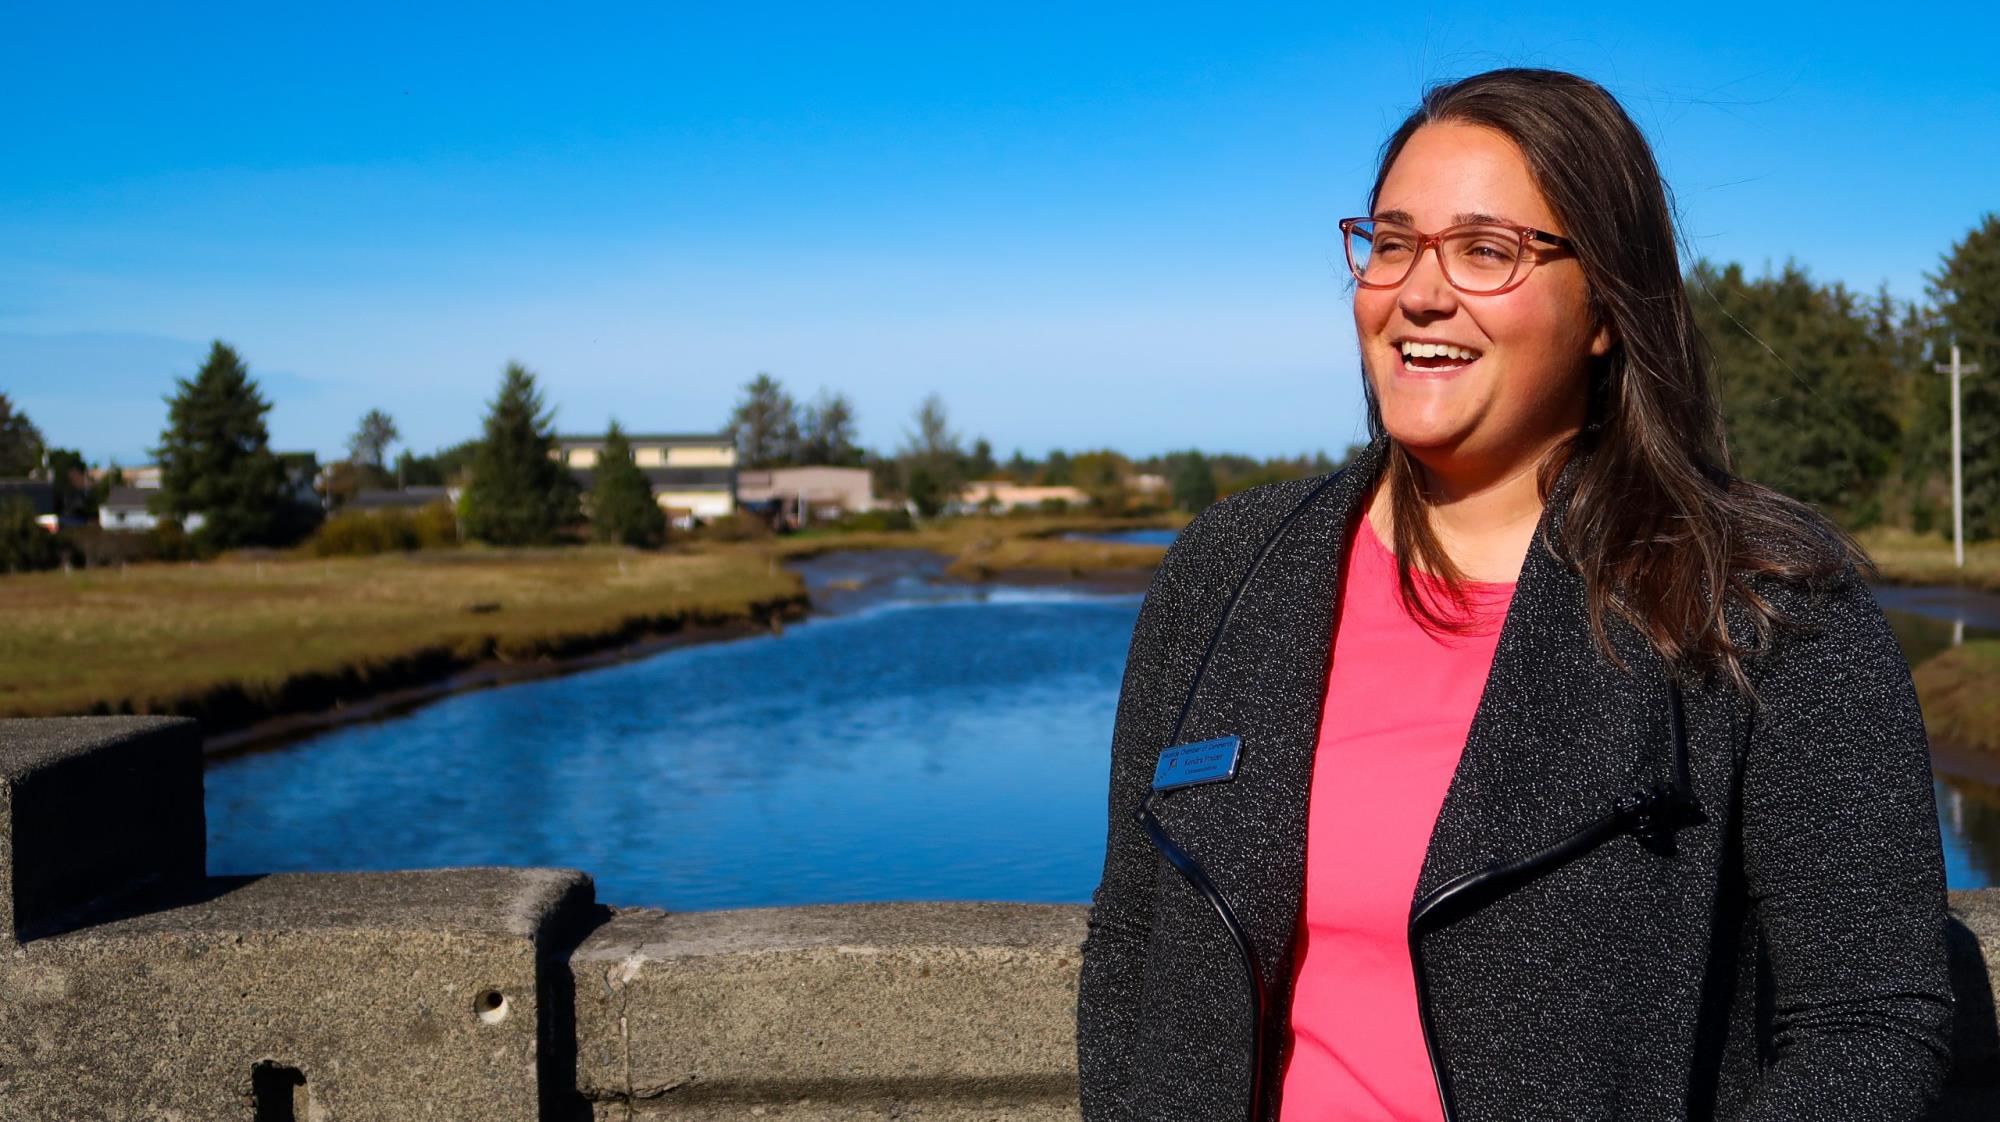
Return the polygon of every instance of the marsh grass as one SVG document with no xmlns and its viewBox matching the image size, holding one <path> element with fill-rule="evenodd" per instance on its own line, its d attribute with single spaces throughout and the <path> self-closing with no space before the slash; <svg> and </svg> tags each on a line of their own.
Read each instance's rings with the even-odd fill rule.
<svg viewBox="0 0 2000 1122">
<path fill-rule="evenodd" d="M 803 604 L 801 582 L 765 556 L 720 549 L 690 553 L 651 553 L 607 547 L 541 550 L 459 550 L 352 558 L 240 557 L 202 563 L 0 576 L 0 715 L 35 716 L 100 712 L 184 713 L 223 728 L 271 714 L 313 708 L 420 680 L 432 680 L 483 660 L 516 661 L 564 657 L 698 624 L 754 619 Z"/>
<path fill-rule="evenodd" d="M 1906 530 L 1878 527 L 1857 534 L 1856 538 L 1875 561 L 1884 581 L 1893 584 L 1927 584 L 1956 585 L 2000 591 L 2000 541 L 1970 543 L 1966 550 L 1966 565 L 1961 571 L 1953 563 L 1953 549 L 1948 537 L 1921 535 Z"/>
</svg>

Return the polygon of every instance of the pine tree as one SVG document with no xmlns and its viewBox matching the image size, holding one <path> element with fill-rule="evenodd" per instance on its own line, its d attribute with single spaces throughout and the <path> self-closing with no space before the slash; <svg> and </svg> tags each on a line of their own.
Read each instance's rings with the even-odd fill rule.
<svg viewBox="0 0 2000 1122">
<path fill-rule="evenodd" d="M 905 433 L 905 445 L 898 458 L 903 470 L 903 489 L 924 517 L 935 516 L 958 495 L 963 483 L 964 454 L 957 433 L 951 431 L 943 399 L 933 392 L 924 399 L 915 414 L 916 429 Z"/>
<path fill-rule="evenodd" d="M 4 393 L 0 393 L 0 477 L 25 477 L 40 467 L 44 444 L 43 436 L 25 414 L 17 410 Z"/>
<path fill-rule="evenodd" d="M 170 419 L 154 452 L 161 467 L 161 493 L 152 500 L 156 511 L 180 522 L 201 514 L 202 524 L 193 536 L 203 549 L 279 544 L 288 527 L 291 502 L 283 462 L 270 450 L 265 417 L 272 406 L 263 399 L 244 362 L 230 346 L 217 339 L 203 365 L 192 379 L 178 379 L 179 390 L 167 399 Z"/>
<path fill-rule="evenodd" d="M 604 446 L 598 458 L 589 504 L 592 533 L 597 540 L 645 548 L 656 547 L 665 540 L 667 529 L 665 514 L 655 501 L 649 481 L 634 461 L 628 438 L 614 419 L 609 426 Z"/>
<path fill-rule="evenodd" d="M 861 450 L 856 443 L 854 407 L 844 395 L 823 390 L 817 399 L 803 409 L 796 459 L 803 464 L 838 466 L 858 466 L 862 458 Z"/>
<path fill-rule="evenodd" d="M 741 466 L 756 469 L 787 465 L 794 461 L 799 448 L 800 436 L 796 404 L 777 379 L 760 371 L 752 381 L 744 385 L 742 397 L 734 409 L 727 430 L 737 447 Z"/>
<path fill-rule="evenodd" d="M 1738 473 L 1841 516 L 1849 525 L 1863 525 L 1880 517 L 1884 484 L 1902 439 L 1894 352 L 1875 331 L 1872 312 L 1838 283 L 1826 289 L 1814 284 L 1804 270 L 1789 262 L 1781 272 L 1750 280 L 1735 263 L 1719 270 L 1701 261 L 1687 280 L 1695 317 L 1713 353 L 1732 458 Z"/>
<path fill-rule="evenodd" d="M 546 411 L 533 374 L 519 363 L 508 363 L 498 395 L 489 405 L 482 436 L 472 460 L 471 480 L 462 497 L 461 524 L 467 536 L 498 545 L 546 544 L 555 540 L 558 531 L 577 517 L 577 488 L 566 467 L 555 458 L 556 443 L 553 427 L 553 411 Z"/>
<path fill-rule="evenodd" d="M 355 432 L 348 440 L 349 463 L 368 466 L 379 472 L 386 466 L 386 449 L 400 438 L 400 434 L 392 418 L 379 409 L 370 409 L 359 422 Z"/>
<path fill-rule="evenodd" d="M 1175 505 L 1183 510 L 1198 514 L 1216 501 L 1216 486 L 1213 472 L 1205 455 L 1198 450 L 1191 450 L 1175 459 L 1171 480 L 1171 484 Z"/>
<path fill-rule="evenodd" d="M 1966 536 L 1973 541 L 2000 536 L 2000 214 L 1989 214 L 1944 256 L 1938 272 L 1929 277 L 1931 298 L 1936 302 L 1939 321 L 1932 354 L 1937 361 L 1948 361 L 1951 342 L 1958 342 L 1963 362 L 1980 364 L 1981 373 L 1961 379 L 1963 474 Z M 1940 421 L 1934 428 L 1947 443 L 1949 376 L 1932 373 Z"/>
</svg>

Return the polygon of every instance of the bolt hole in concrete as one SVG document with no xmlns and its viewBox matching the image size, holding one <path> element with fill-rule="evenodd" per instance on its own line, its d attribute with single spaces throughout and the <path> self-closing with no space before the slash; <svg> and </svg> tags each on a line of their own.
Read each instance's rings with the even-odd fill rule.
<svg viewBox="0 0 2000 1122">
<path fill-rule="evenodd" d="M 307 1116 L 303 1108 L 307 1102 L 306 1079 L 301 1070 L 269 1061 L 262 1061 L 253 1065 L 251 1076 L 252 1094 L 255 1110 L 255 1122 L 299 1122 Z"/>
<path fill-rule="evenodd" d="M 489 989 L 480 993 L 475 1000 L 475 1010 L 480 1020 L 487 1024 L 498 1024 L 506 1018 L 510 1011 L 510 1002 L 498 989 Z"/>
</svg>

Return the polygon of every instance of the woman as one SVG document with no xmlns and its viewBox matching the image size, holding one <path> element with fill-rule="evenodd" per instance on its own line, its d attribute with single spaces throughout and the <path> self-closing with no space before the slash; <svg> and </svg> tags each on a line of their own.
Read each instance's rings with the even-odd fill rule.
<svg viewBox="0 0 2000 1122">
<path fill-rule="evenodd" d="M 1434 89 L 1385 146 L 1366 219 L 1344 221 L 1372 442 L 1338 474 L 1256 488 L 1209 508 L 1183 531 L 1157 573 L 1134 631 L 1114 731 L 1107 858 L 1084 949 L 1077 1023 L 1085 1120 L 1192 1120 L 1919 1119 L 1944 1078 L 1950 1017 L 1942 863 L 1925 736 L 1905 660 L 1858 570 L 1859 549 L 1809 508 L 1729 475 L 1714 391 L 1682 286 L 1666 193 L 1645 140 L 1615 100 L 1593 83 L 1559 72 L 1508 69 Z"/>
</svg>

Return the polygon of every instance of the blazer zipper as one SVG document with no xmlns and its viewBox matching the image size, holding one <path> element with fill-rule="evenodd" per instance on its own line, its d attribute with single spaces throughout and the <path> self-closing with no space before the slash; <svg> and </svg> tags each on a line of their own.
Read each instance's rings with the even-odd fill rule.
<svg viewBox="0 0 2000 1122">
<path fill-rule="evenodd" d="M 1649 841 L 1669 833 L 1687 814 L 1699 812 L 1691 784 L 1681 695 L 1677 684 L 1669 677 L 1669 724 L 1675 747 L 1672 782 L 1658 783 L 1619 800 L 1607 813 L 1551 844 L 1529 854 L 1497 862 L 1459 876 L 1434 889 L 1414 904 L 1408 924 L 1408 942 L 1420 1025 L 1445 1122 L 1457 1122 L 1452 1087 L 1441 1059 L 1430 1009 L 1428 980 L 1420 945 L 1423 921 L 1455 899 L 1467 899 L 1478 887 L 1525 876 L 1546 865 L 1571 858 L 1626 831 Z"/>
</svg>

